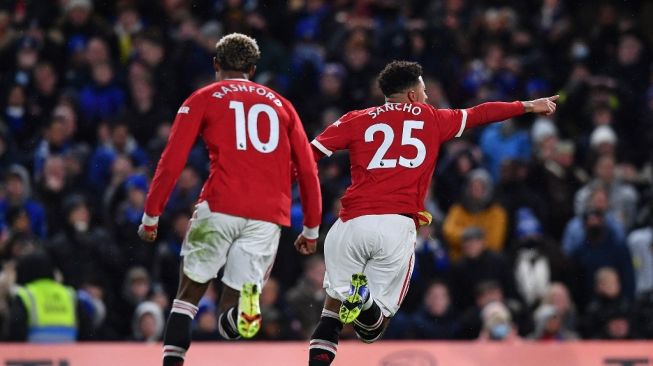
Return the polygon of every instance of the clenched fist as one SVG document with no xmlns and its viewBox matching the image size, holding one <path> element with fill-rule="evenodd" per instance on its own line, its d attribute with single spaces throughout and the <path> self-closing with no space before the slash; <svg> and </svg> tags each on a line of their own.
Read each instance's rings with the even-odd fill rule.
<svg viewBox="0 0 653 366">
<path fill-rule="evenodd" d="M 158 229 L 158 225 L 153 225 L 149 226 L 147 225 L 141 224 L 138 229 L 138 234 L 141 239 L 147 242 L 153 242 L 156 238 Z"/>
</svg>

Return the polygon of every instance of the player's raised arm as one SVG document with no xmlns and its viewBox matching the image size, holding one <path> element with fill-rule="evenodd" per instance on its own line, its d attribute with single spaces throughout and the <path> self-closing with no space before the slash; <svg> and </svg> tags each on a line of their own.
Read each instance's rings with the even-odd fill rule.
<svg viewBox="0 0 653 366">
<path fill-rule="evenodd" d="M 527 113 L 534 113 L 546 115 L 552 115 L 556 110 L 556 101 L 559 96 L 554 94 L 554 96 L 527 101 L 503 102 L 486 102 L 470 108 L 464 109 L 448 110 L 444 109 L 436 110 L 436 115 L 445 120 L 440 124 L 442 133 L 441 140 L 444 141 L 456 137 L 460 137 L 466 129 L 475 127 L 494 122 L 506 120 Z"/>
<path fill-rule="evenodd" d="M 293 165 L 296 172 L 296 178 L 299 185 L 302 208 L 304 213 L 304 224 L 302 233 L 295 243 L 296 248 L 303 254 L 311 254 L 315 252 L 322 212 L 322 206 L 321 193 L 319 181 L 317 174 L 317 168 L 311 148 L 301 122 L 296 112 L 290 103 L 286 101 L 287 109 L 292 119 L 289 135 L 291 147 L 291 156 Z"/>
<path fill-rule="evenodd" d="M 206 102 L 205 95 L 196 93 L 188 98 L 178 110 L 168 141 L 157 166 L 145 203 L 145 211 L 139 231 L 139 236 L 146 241 L 155 241 L 159 217 L 162 212 L 173 188 L 186 163 L 188 155 L 198 136 L 201 128 Z"/>
</svg>

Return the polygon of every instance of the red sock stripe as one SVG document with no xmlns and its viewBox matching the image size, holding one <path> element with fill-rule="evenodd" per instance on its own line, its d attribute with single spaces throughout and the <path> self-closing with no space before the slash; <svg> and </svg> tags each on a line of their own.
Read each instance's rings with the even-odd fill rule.
<svg viewBox="0 0 653 366">
<path fill-rule="evenodd" d="M 407 292 L 409 285 L 410 281 L 409 281 L 412 270 L 414 257 L 414 253 L 410 258 L 407 271 L 404 280 L 400 294 L 400 296 L 398 300 L 397 305 L 401 305 Z"/>
</svg>

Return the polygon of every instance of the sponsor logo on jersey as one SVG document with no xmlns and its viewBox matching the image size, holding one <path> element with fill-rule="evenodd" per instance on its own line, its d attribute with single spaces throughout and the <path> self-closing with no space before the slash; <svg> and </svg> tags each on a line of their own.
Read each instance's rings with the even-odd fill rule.
<svg viewBox="0 0 653 366">
<path fill-rule="evenodd" d="M 191 107 L 185 106 L 181 106 L 178 111 L 177 113 L 180 114 L 189 114 L 190 108 Z"/>
</svg>

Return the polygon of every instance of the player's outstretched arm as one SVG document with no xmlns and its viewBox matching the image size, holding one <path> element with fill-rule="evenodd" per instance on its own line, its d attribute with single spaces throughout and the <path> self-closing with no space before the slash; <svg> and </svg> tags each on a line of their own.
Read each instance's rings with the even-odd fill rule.
<svg viewBox="0 0 653 366">
<path fill-rule="evenodd" d="M 445 141 L 455 137 L 460 137 L 465 130 L 490 123 L 501 121 L 516 117 L 525 113 L 536 113 L 544 115 L 552 115 L 556 110 L 556 101 L 559 95 L 527 101 L 503 102 L 486 102 L 470 108 L 464 109 L 448 109 L 436 110 L 436 114 L 439 118 L 445 120 L 440 124 L 441 132 L 441 141 Z"/>
<path fill-rule="evenodd" d="M 174 121 L 169 139 L 159 161 L 145 202 L 145 212 L 138 230 L 138 234 L 141 239 L 148 242 L 152 242 L 156 239 L 159 217 L 163 210 L 173 188 L 186 163 L 188 155 L 198 136 L 201 128 L 206 103 L 203 95 L 194 94 L 187 99 L 179 110 Z"/>
</svg>

